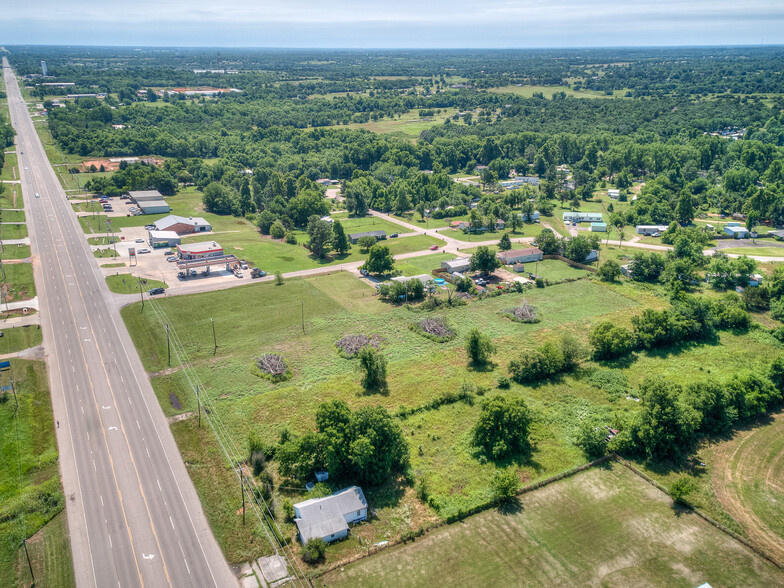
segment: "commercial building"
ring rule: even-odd
[[[156,229],[160,231],[172,231],[180,235],[204,232],[208,232],[212,230],[211,226],[204,218],[198,217],[183,217],[176,215],[170,215],[154,222]]]
[[[137,202],[137,205],[143,214],[159,214],[171,212],[170,206],[163,200],[148,200],[146,201]]]
[[[213,257],[220,257],[224,255],[222,247],[214,241],[188,244],[180,244],[176,246],[178,258],[185,260],[190,260],[203,259]]]
[[[530,248],[497,252],[497,257],[506,265],[510,265],[518,263],[523,263],[539,261],[543,259],[543,252],[539,249],[535,247]]]
[[[320,538],[327,542],[331,542],[348,536],[348,524],[366,520],[368,505],[361,487],[351,486],[326,497],[308,500],[294,505],[295,521],[298,529],[300,539],[304,545],[312,538]]]
[[[150,230],[148,233],[148,241],[153,248],[162,247],[173,247],[181,243],[181,238],[175,231],[168,231]]]
[[[375,238],[377,241],[381,240],[385,240],[387,237],[386,231],[382,230],[378,230],[376,231],[371,231],[359,233],[355,233],[349,234],[349,237],[351,244],[356,244],[361,238],[370,236]]]
[[[157,190],[145,190],[141,191],[129,191],[128,193],[132,201],[139,203],[143,201],[152,201],[163,200],[163,195]]]
[[[566,222],[603,222],[603,218],[601,213],[579,212],[573,211],[563,212],[563,220]]]

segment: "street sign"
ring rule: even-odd
[[[6,370],[10,369],[11,366],[10,361],[2,361],[4,362],[0,362],[0,370]]]

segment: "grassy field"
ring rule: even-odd
[[[25,259],[31,256],[31,251],[29,245],[16,244],[18,245],[4,245],[0,254],[0,258],[4,260],[10,260]]]
[[[139,278],[128,273],[120,273],[122,274],[107,276],[106,279],[107,284],[111,292],[118,293],[139,293]],[[141,291],[146,294],[149,289],[160,287],[166,288],[169,286],[161,281],[145,278],[141,278]]]
[[[604,92],[588,90],[576,91],[567,86],[522,86],[510,85],[487,89],[492,93],[513,93],[528,98],[532,98],[533,94],[538,92],[543,94],[547,98],[551,98],[554,93],[559,92],[564,92],[568,96],[580,98],[610,98],[614,96],[605,95]],[[624,91],[616,91],[615,96],[623,96]]]
[[[347,125],[340,125],[348,128],[359,129],[363,129],[378,133],[385,134],[395,133],[412,140],[418,138],[421,132],[434,126],[442,124],[446,119],[458,111],[454,108],[441,108],[441,114],[425,119],[421,119],[418,115],[418,111],[411,111],[396,118],[386,118],[376,121],[372,121],[365,123],[351,123]]]
[[[0,462],[0,586],[29,585],[30,579],[25,560],[21,566],[19,547],[23,538],[30,538],[63,510],[66,501],[59,482],[58,458],[45,364],[41,362],[12,360],[12,372],[2,376],[2,384],[7,384],[9,376],[14,378],[20,411],[14,416],[14,399],[8,392],[4,403],[0,403],[0,446],[3,458]],[[67,535],[61,531],[50,534],[52,541],[60,546],[48,555],[46,570],[34,567],[39,585],[69,586],[73,584]],[[49,581],[49,569],[54,574]]]
[[[33,276],[32,264],[28,263],[14,263],[12,264],[4,264],[3,268],[7,285],[4,294],[4,301],[11,302],[31,299],[36,296],[36,291]]]
[[[429,273],[434,269],[441,268],[441,261],[456,259],[454,254],[436,253],[430,255],[408,258],[404,260],[397,261],[395,265],[397,269],[401,271],[402,275],[407,276]]]
[[[722,252],[728,254],[733,254],[753,256],[776,257],[780,257],[784,258],[784,247],[770,247],[760,246],[758,247],[749,247],[727,248],[720,249]]]
[[[605,586],[610,587],[635,585],[692,587],[707,582],[712,586],[772,586],[784,583],[784,574],[772,565],[695,515],[673,506],[669,498],[621,466],[612,465],[605,468],[593,469],[523,496],[518,506],[481,513],[460,523],[441,528],[410,544],[390,549],[317,579],[315,584],[326,586],[485,586],[490,585]]]
[[[4,240],[21,239],[28,236],[27,226],[23,222],[18,224],[4,224],[0,225],[0,236]]]
[[[15,153],[9,153],[4,155],[4,164],[1,172],[0,173],[0,180],[4,181],[19,180],[18,158]],[[6,185],[6,190],[12,189],[12,185]]]
[[[22,190],[18,184],[5,184],[6,188],[0,196],[0,208],[6,209],[10,208],[17,209],[21,209],[23,206],[23,201]]]
[[[5,209],[0,211],[2,218],[2,222],[17,222],[24,223],[26,219],[25,218],[25,214],[23,210],[9,210]]]
[[[27,541],[28,550],[31,562],[36,578],[36,585],[45,588],[71,588],[76,586],[74,577],[73,564],[70,554],[70,545],[66,515],[64,511],[57,515]],[[20,550],[17,556],[16,566],[17,576],[23,578],[30,574],[24,551]]]
[[[116,236],[112,237],[91,237],[87,239],[87,240],[90,245],[94,245],[107,246],[120,241],[119,237]]]
[[[99,249],[93,250],[93,253],[96,258],[114,258],[120,256],[112,247],[108,247],[105,249]]]
[[[545,260],[536,263],[529,263],[525,264],[525,270],[530,272],[551,282],[557,282],[568,279],[584,277],[592,274],[589,271],[574,267],[562,261],[555,259]]]
[[[40,328],[36,325],[31,326],[17,327],[2,329],[2,337],[0,337],[0,354],[8,354],[39,345],[42,343],[42,334]]]

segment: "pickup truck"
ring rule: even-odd
[[[266,272],[263,271],[258,268],[253,268],[251,271],[251,278],[258,278],[266,276]]]

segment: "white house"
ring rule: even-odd
[[[450,260],[446,260],[441,262],[441,268],[447,270],[450,274],[454,274],[456,272],[462,273],[468,271],[470,267],[470,257],[466,258],[458,258]]]
[[[566,222],[602,222],[603,218],[601,213],[580,212],[574,211],[563,212],[563,220]]]
[[[620,195],[620,190],[618,189],[609,189],[607,190],[608,196],[612,199],[618,199]]]
[[[349,524],[367,519],[367,512],[368,506],[362,489],[357,486],[350,486],[327,497],[311,499],[294,505],[295,521],[298,528],[300,540],[304,543],[315,537],[321,538],[328,543],[347,536]]]

